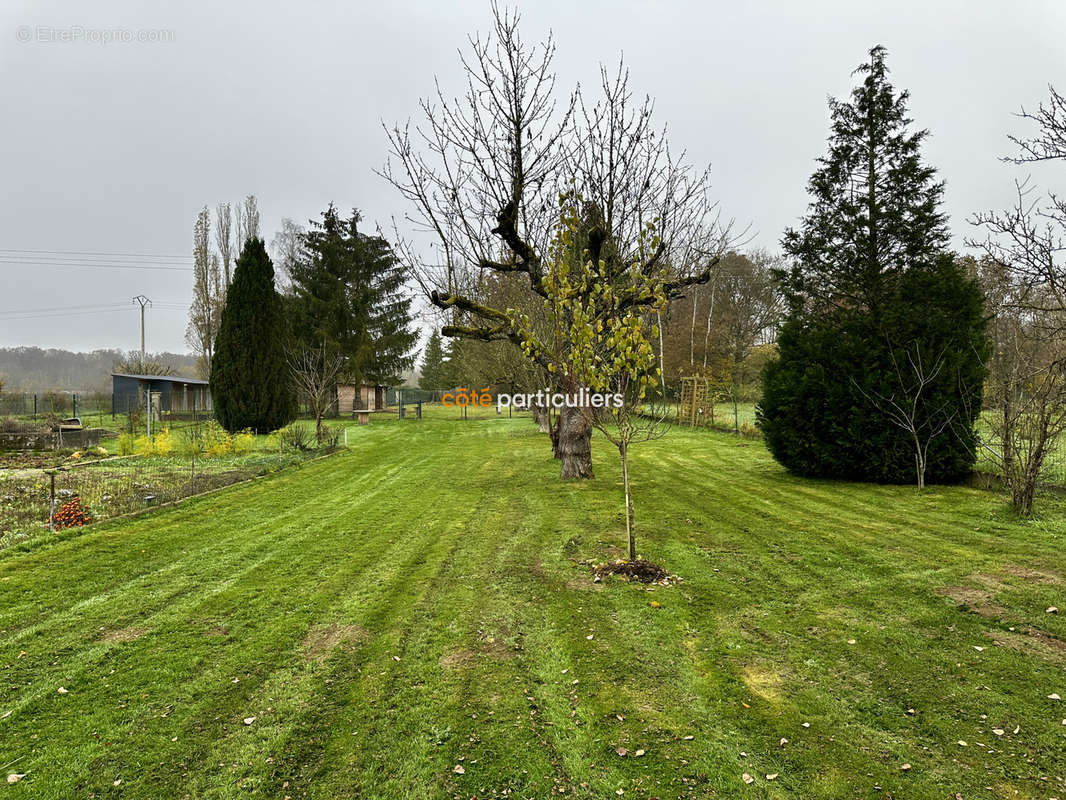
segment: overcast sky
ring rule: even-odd
[[[184,351],[185,311],[191,296],[189,271],[104,268],[111,261],[178,266],[190,261],[192,223],[200,207],[257,194],[267,241],[286,215],[304,223],[333,201],[343,208],[359,207],[368,221],[385,224],[405,209],[394,191],[372,172],[386,157],[381,124],[413,116],[437,75],[446,86],[459,87],[457,53],[469,33],[490,27],[488,0],[357,2],[181,2],[6,0],[0,6],[0,175],[0,346],[25,345],[79,349],[139,347],[138,313],[130,298],[142,293],[156,302],[148,314],[148,349]],[[624,2],[572,1],[521,3],[525,39],[556,35],[560,85],[594,84],[599,63],[614,63],[624,52],[634,88],[655,97],[658,121],[669,125],[673,147],[686,147],[694,163],[711,163],[714,191],[726,215],[753,227],[755,244],[776,249],[782,230],[796,222],[806,207],[805,185],[828,134],[827,96],[848,93],[852,71],[875,43],[887,46],[894,84],[910,89],[912,117],[932,132],[924,153],[947,182],[946,202],[958,246],[972,211],[1006,205],[1019,170],[996,161],[1011,150],[1005,134],[1027,130],[1012,114],[1045,98],[1048,82],[1066,88],[1066,3],[1061,0],[874,2]],[[100,42],[114,28],[124,35],[168,38],[160,42]],[[1035,175],[1066,192],[1066,175]]]

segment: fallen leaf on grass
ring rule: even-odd
[[[754,782],[754,778],[750,774],[745,772],[742,776],[742,780],[743,780],[745,784],[751,784]]]
[[[765,775],[766,780],[768,781],[772,781],[774,780],[778,777],[778,773],[770,773]]]
[[[848,645],[852,645],[856,644],[856,640],[854,639],[850,639],[846,641]]]
[[[619,756],[624,757],[628,755],[628,750],[623,747],[616,748],[616,752]]]
[[[982,652],[985,648],[981,646],[973,646],[973,649],[979,652]]]
[[[1051,606],[1046,609],[1046,613],[1050,614],[1054,614],[1058,613],[1059,609],[1055,606]]]
[[[683,737],[683,740],[688,741],[693,740],[695,736],[691,735],[687,735]]]
[[[804,722],[800,725],[804,728],[810,728],[810,723],[808,722]]]
[[[66,688],[61,686],[57,689],[57,693],[61,694],[65,694],[69,693],[67,689]]]
[[[901,771],[910,771],[912,768],[911,764],[907,763],[905,763],[900,767]]]
[[[255,722],[256,718],[255,716],[251,716],[243,719],[243,724],[246,726],[250,726]]]
[[[634,752],[635,757],[640,757],[646,754],[644,749],[639,749]]]
[[[997,736],[1003,736],[1005,732],[1003,729],[1001,729],[995,728],[997,729],[992,729],[992,732]]]
[[[1062,699],[1061,698],[1058,693],[1052,693],[1047,696],[1047,698],[1054,701],[1058,701]]]
[[[465,774],[465,768],[461,765],[457,764],[453,769],[453,773],[460,775]]]
[[[25,777],[25,774],[19,773],[11,773],[7,775],[7,781],[10,785],[18,782]]]
[[[964,747],[968,746],[966,741],[962,740],[960,740],[956,743],[960,746]]]
[[[779,745],[782,746],[786,745],[789,741],[787,738],[782,737],[779,742]]]

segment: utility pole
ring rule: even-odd
[[[141,356],[140,367],[143,371],[146,356],[145,351],[145,308],[151,306],[151,300],[143,295],[137,295],[131,301],[140,305],[141,319]]]

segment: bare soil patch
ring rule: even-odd
[[[305,638],[302,644],[306,659],[310,661],[321,662],[325,660],[334,649],[343,643],[356,642],[365,639],[367,635],[365,629],[357,625],[342,625],[335,622],[328,625],[312,629]]]
[[[1056,584],[1064,582],[1062,576],[1054,572],[1046,570],[1039,570],[1028,567],[1016,565],[1008,565],[1002,570],[1005,575],[1020,578],[1030,582],[1042,584]]]
[[[476,661],[476,655],[472,650],[466,649],[459,649],[445,654],[440,657],[439,662],[440,666],[445,669],[460,669],[468,667]]]
[[[602,578],[613,575],[624,577],[629,580],[644,583],[656,583],[668,579],[669,575],[665,568],[653,562],[641,559],[631,561],[615,561],[607,562],[594,566],[594,572],[596,576]]]
[[[99,641],[107,643],[120,642],[127,642],[136,640],[148,633],[149,629],[145,627],[137,626],[132,626],[127,628],[112,630],[107,630],[99,637]]]
[[[1028,626],[1019,631],[991,631],[985,632],[985,636],[992,640],[994,644],[1008,648],[1027,655],[1058,663],[1066,662],[1066,642],[1039,629]]]
[[[995,619],[1000,619],[1007,614],[1007,609],[991,601],[994,593],[987,589],[964,586],[950,586],[939,589],[936,593],[950,598],[967,611],[986,618]]]

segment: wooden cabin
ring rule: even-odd
[[[372,384],[340,384],[336,387],[337,409],[338,414],[351,414],[357,418],[360,424],[368,424],[370,413],[387,411],[387,386]]]

